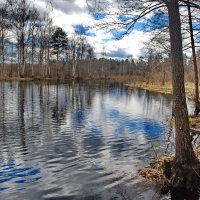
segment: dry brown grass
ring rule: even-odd
[[[151,91],[162,93],[167,94],[171,94],[172,92],[172,87],[170,83],[165,83],[167,84],[163,85],[156,83],[150,83],[148,84],[144,82],[137,82],[135,83],[131,83],[127,84],[127,86],[132,87],[134,87],[144,89]]]
[[[167,156],[163,156],[158,158],[159,157],[153,157],[148,167],[140,168],[138,171],[139,174],[146,179],[154,184],[165,187],[163,186],[169,185],[169,181],[165,176],[163,170],[165,161],[166,162],[171,162],[173,158],[173,156],[171,155]]]
[[[168,82],[164,85],[162,85],[158,83],[151,83],[147,84],[146,82],[131,82],[126,85],[129,87],[134,87],[144,89],[151,91],[167,94],[172,94],[172,87],[171,83]],[[187,97],[191,99],[194,99],[194,84],[190,82],[186,82],[185,85],[185,89]]]
[[[169,187],[170,185],[170,180],[167,179],[164,174],[164,166],[165,162],[171,162],[171,164],[174,158],[174,155],[164,155],[166,156],[158,157],[153,157],[148,167],[140,168],[138,171],[139,174],[147,180],[156,185],[160,186],[164,188],[165,187]],[[196,150],[195,153],[199,161],[200,161],[200,150]]]

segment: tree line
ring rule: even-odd
[[[91,78],[89,79],[102,78],[127,77],[131,78],[135,81],[144,81],[147,83],[157,81],[163,84],[171,80],[170,53],[156,50],[147,46],[143,57],[134,60],[132,56],[127,56],[127,58],[122,60],[111,59],[106,56],[105,50],[102,49],[102,54],[101,58],[96,58],[94,48],[88,43],[84,27],[81,25],[76,26],[74,34],[69,36],[62,28],[54,26],[52,20],[49,16],[49,13],[41,13],[34,6],[34,4],[26,0],[6,0],[0,3],[0,74],[1,77],[12,77],[49,78]],[[160,41],[157,36],[156,44],[155,46],[159,46]],[[185,55],[185,66],[188,66],[188,59]],[[188,79],[191,79],[188,74]]]
[[[27,0],[6,0],[0,2],[0,50],[1,72],[0,70],[1,77],[33,77],[37,76],[44,77],[50,77],[56,74],[54,72],[59,70],[54,66],[52,67],[56,61],[62,61],[69,62],[71,66],[71,76],[76,76],[77,61],[85,59],[90,59],[94,57],[94,51],[92,46],[87,41],[83,28],[81,25],[77,27],[74,34],[70,38],[62,28],[53,26],[52,20],[49,16],[49,13],[41,13],[33,6],[35,5]]]

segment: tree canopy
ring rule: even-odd
[[[54,54],[56,54],[57,58],[57,62],[59,59],[60,54],[66,50],[67,50],[68,46],[68,40],[66,32],[62,29],[63,28],[58,27],[53,34],[51,40],[51,48],[53,49],[52,52]]]

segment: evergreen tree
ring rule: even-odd
[[[52,34],[51,43],[51,47],[53,50],[52,49],[52,54],[56,55],[57,61],[59,60],[60,54],[67,50],[68,46],[68,40],[66,32],[61,28],[59,26],[55,31],[53,35]]]

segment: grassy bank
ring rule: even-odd
[[[139,82],[135,83],[128,83],[127,86],[133,88],[139,88],[147,90],[161,93],[166,94],[172,94],[172,85],[171,83],[167,83],[164,85],[163,85],[156,83],[151,83],[147,84],[144,82]],[[186,94],[188,98],[193,99],[194,97],[194,84],[190,82],[186,82],[185,85]]]
[[[144,82],[138,82],[136,83],[128,83],[127,86],[133,88],[139,88],[147,90],[161,93],[166,94],[171,94],[172,92],[172,87],[170,83],[165,83],[167,84],[163,85],[155,83],[151,83],[147,84]]]

